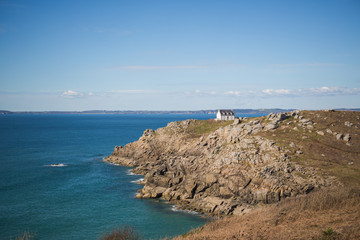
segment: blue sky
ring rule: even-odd
[[[69,1],[23,0],[0,0],[0,109],[17,111],[68,110],[188,110],[230,108],[294,108],[303,109],[352,108],[360,106],[360,0],[323,0],[283,1],[201,0],[193,1],[121,0],[113,1],[73,0]]]

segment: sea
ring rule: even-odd
[[[125,225],[130,226],[145,239],[158,239],[180,235],[205,224],[208,220],[203,216],[194,212],[182,211],[162,200],[136,199],[135,195],[142,186],[136,183],[144,176],[131,174],[131,168],[109,164],[103,161],[105,157],[111,154],[115,146],[124,145],[138,139],[146,129],[155,129],[166,126],[168,122],[190,119],[203,119],[216,118],[211,114],[9,114],[0,116],[0,240],[14,239],[26,231],[31,233],[38,239],[99,239],[105,234]]]

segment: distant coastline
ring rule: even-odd
[[[106,110],[99,110],[77,111],[16,111],[0,110],[0,115],[9,114],[216,114],[217,110],[200,110],[178,111],[163,111],[141,110],[116,110],[112,111]],[[265,114],[283,112],[288,112],[296,109],[286,109],[274,108],[272,109],[233,109],[235,114],[256,114],[260,113]],[[360,108],[341,108],[333,110],[352,111],[360,111]]]

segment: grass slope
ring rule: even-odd
[[[183,236],[177,238],[177,240],[224,239],[292,239],[340,239],[360,239],[360,192],[356,190],[343,188],[331,191],[323,190],[307,195],[285,200],[274,205],[270,205],[253,211],[243,216],[226,218],[212,222]]]

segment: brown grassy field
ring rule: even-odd
[[[309,239],[326,240],[335,239],[360,239],[360,194],[359,190],[340,188],[339,189],[325,190],[318,191],[311,194],[290,199],[286,199],[277,204],[259,208],[243,216],[231,217],[226,218],[215,221],[175,239],[180,240],[221,239]]]

